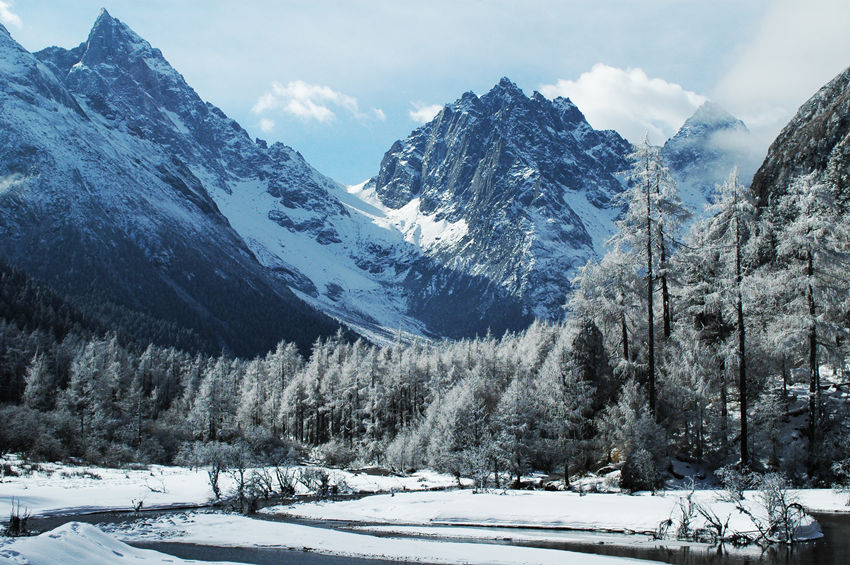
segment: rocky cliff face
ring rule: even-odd
[[[771,197],[784,193],[794,177],[804,174],[815,173],[830,181],[844,202],[850,201],[850,67],[821,89],[802,105],[793,119],[782,131],[770,147],[766,158],[754,176],[752,187],[761,205],[769,205]]]
[[[295,340],[306,350],[317,336],[334,332],[335,322],[309,307],[259,264],[254,254],[226,218],[212,192],[230,190],[233,179],[265,177],[269,187],[275,186],[279,199],[286,199],[298,182],[300,205],[321,201],[321,214],[343,213],[341,207],[314,196],[323,180],[317,175],[312,184],[295,181],[286,172],[300,157],[283,146],[266,150],[216,108],[202,102],[154,48],[104,11],[99,17],[87,41],[71,51],[52,47],[33,57],[0,28],[0,232],[2,257],[66,293],[114,303],[198,331],[213,352],[224,348],[243,355],[263,351],[280,339]],[[296,166],[300,174],[311,174],[307,168]]]
[[[615,132],[593,130],[576,106],[563,97],[552,101],[535,92],[530,98],[508,79],[502,79],[491,91],[480,97],[468,92],[404,140],[395,143],[382,161],[380,172],[364,190],[389,210],[389,215],[398,218],[396,224],[409,240],[416,240],[427,257],[450,271],[476,277],[518,299],[527,314],[551,319],[560,317],[573,272],[602,249],[617,211],[611,205],[611,198],[623,189],[622,180],[615,174],[628,168],[625,159],[631,146]],[[446,291],[452,292],[448,279]]]

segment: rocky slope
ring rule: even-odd
[[[768,205],[772,196],[784,193],[794,177],[803,174],[816,173],[831,182],[846,205],[850,202],[850,67],[823,87],[802,105],[795,116],[771,145],[766,158],[754,176],[752,187],[761,205]]]
[[[50,48],[33,57],[0,26],[0,230],[2,258],[67,294],[112,303],[193,329],[204,337],[208,351],[228,350],[245,355],[263,351],[280,339],[296,340],[305,350],[316,337],[334,332],[335,322],[309,307],[264,268],[229,222],[203,182],[225,192],[236,175],[265,176],[270,187],[298,161],[298,155],[283,146],[265,150],[216,108],[201,101],[156,50],[103,11],[85,42],[73,50]],[[292,184],[278,182],[280,198],[291,198]],[[297,203],[312,203],[312,191],[300,189]],[[299,181],[298,188],[315,186]]]
[[[551,319],[561,317],[570,279],[577,268],[601,251],[617,211],[611,204],[612,197],[623,189],[622,179],[615,174],[626,169],[625,155],[630,151],[629,143],[613,131],[595,131],[575,105],[563,97],[552,101],[535,92],[530,98],[508,79],[502,79],[491,91],[479,97],[469,91],[405,139],[395,143],[383,159],[379,174],[363,188],[360,196],[376,200],[408,240],[415,242],[434,263],[457,273],[472,276],[519,300],[524,314]],[[426,295],[457,292],[450,275],[439,289],[423,289]]]

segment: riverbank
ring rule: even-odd
[[[723,492],[714,490],[680,491],[661,491],[657,493],[613,494],[509,490],[483,492],[465,491],[406,493],[370,496],[355,500],[274,506],[261,510],[263,514],[288,516],[294,518],[348,523],[393,524],[398,532],[400,526],[495,526],[506,528],[527,528],[646,534],[661,537],[682,527],[692,531],[712,529],[707,516],[712,516],[725,525],[730,536],[750,534],[758,531],[771,521],[770,511],[757,491],[745,491],[741,503],[734,503],[720,496]],[[803,505],[807,499],[818,510],[836,510],[843,501],[831,491],[796,491],[788,496],[797,497]],[[817,539],[821,534],[816,521],[802,512],[793,525],[793,537],[798,541]],[[699,512],[697,506],[706,511]]]
[[[202,507],[214,503],[215,499],[206,470],[201,468],[153,465],[119,468],[53,463],[31,463],[14,456],[0,457],[0,516],[9,516],[13,505],[18,505],[31,516],[74,515],[107,511],[124,511],[160,509],[184,509]],[[309,465],[290,465],[281,469],[293,478],[294,496],[307,498],[316,495],[316,491],[297,479],[303,471],[311,470],[326,473],[330,484],[337,485],[338,492],[356,494],[453,488],[459,484],[455,477],[426,470],[409,475],[401,476],[375,469],[345,470]],[[222,472],[219,478],[219,486],[224,497],[232,496],[237,489],[237,474]]]
[[[211,556],[236,562],[265,563],[281,559],[299,562],[304,555],[330,557],[313,559],[317,564],[371,561],[413,563],[560,563],[569,558],[573,564],[622,565],[627,557],[674,563],[683,555],[712,556],[712,545],[676,539],[688,500],[700,505],[729,525],[730,531],[752,532],[752,520],[766,517],[754,490],[743,493],[750,516],[739,513],[733,503],[719,499],[720,490],[669,490],[656,493],[588,493],[512,490],[476,492],[469,489],[457,490],[455,478],[425,471],[405,478],[377,469],[350,471],[320,468],[348,493],[348,500],[318,501],[304,484],[298,485],[297,502],[265,508],[254,518],[207,508],[194,511],[176,511],[180,505],[207,505],[213,497],[204,469],[153,466],[129,470],[53,464],[29,465],[18,460],[16,466],[1,465],[6,475],[0,478],[0,512],[8,513],[14,502],[29,512],[37,528],[57,528],[40,538],[42,548],[56,543],[57,555],[65,555],[64,546],[111,547],[110,543],[127,543],[206,562]],[[847,494],[828,490],[793,490],[786,493],[810,512],[848,513]],[[12,563],[40,562],[24,555],[33,548],[32,541],[6,539],[0,543],[0,556],[15,557]],[[795,540],[815,540],[822,534],[816,521],[806,514],[794,528]],[[783,550],[773,547],[766,553],[755,547],[734,553],[745,562],[760,563],[763,556]],[[697,513],[687,520],[692,533],[708,525]],[[225,494],[235,489],[234,476],[221,476]],[[98,528],[81,523],[71,529],[61,521],[83,518]],[[800,544],[799,556],[825,544]],[[142,562],[160,563],[169,558],[150,554]],[[129,512],[143,496],[142,512]],[[319,467],[302,466],[288,468],[291,473]],[[838,535],[848,537],[850,519]],[[85,557],[67,563],[97,563]],[[135,555],[133,551],[111,548],[122,555]],[[828,560],[799,563],[842,563]]]

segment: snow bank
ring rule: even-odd
[[[0,516],[9,516],[13,502],[18,503],[33,516],[76,514],[106,510],[132,510],[141,502],[143,510],[204,505],[214,498],[205,470],[185,467],[152,465],[139,469],[114,469],[91,466],[73,466],[51,463],[28,465],[12,457],[0,460],[8,465],[20,475],[0,477]],[[373,472],[326,469],[337,483],[344,482],[350,491],[372,493],[379,492],[423,490],[456,486],[454,477],[429,471],[422,471],[409,476],[380,475]],[[232,493],[237,483],[228,475],[222,474],[220,484],[225,495]],[[298,483],[296,494],[310,494],[306,487]],[[299,466],[290,468],[296,472],[307,467]]]
[[[800,489],[791,491],[799,502],[810,512],[841,513],[850,513],[850,493],[844,492],[837,492],[831,489]]]
[[[118,565],[129,563],[136,565],[163,564],[200,563],[196,561],[188,561],[154,551],[134,548],[111,537],[96,527],[85,523],[72,522],[35,537],[7,539],[0,542],[0,561],[11,564],[32,565],[54,565],[58,563],[65,565]]]
[[[17,502],[33,516],[46,515],[74,514],[106,510],[131,510],[141,502],[143,508],[162,508],[204,504],[213,496],[205,471],[179,467],[152,466],[142,469],[112,469],[88,466],[68,466],[57,464],[39,464],[31,469],[18,467],[21,476],[4,477],[0,483],[0,515],[9,515],[13,501]]]
[[[334,502],[322,502],[265,508],[263,512],[283,514],[299,518],[392,524],[496,526],[576,529],[583,530],[633,532],[655,532],[662,522],[669,519],[677,525],[682,517],[679,502],[689,491],[675,491],[657,495],[642,493],[633,496],[618,494],[588,494],[583,496],[573,492],[507,491],[500,493],[475,493],[471,491],[402,493],[394,495],[376,495],[357,500]],[[717,491],[696,491],[693,500],[713,510],[723,522],[728,515],[730,531],[754,532],[757,528],[751,519],[737,510],[732,503],[717,501]],[[822,536],[816,522],[807,515],[797,532],[799,539],[814,539]],[[749,492],[746,503],[755,516],[763,517],[764,511]],[[698,515],[692,518],[692,528],[704,527],[706,521]]]
[[[381,537],[296,524],[253,519],[242,516],[216,513],[187,513],[176,516],[162,517],[156,520],[119,525],[114,534],[127,541],[166,541],[224,547],[269,547],[302,550],[346,557],[357,557],[435,563],[508,564],[521,564],[622,565],[633,563],[647,564],[652,562],[556,550],[520,547],[482,543],[465,543]]]

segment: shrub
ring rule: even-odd
[[[357,452],[336,439],[314,448],[313,456],[317,461],[327,466],[338,467],[347,467],[357,459]]]
[[[660,472],[658,463],[651,453],[645,449],[641,448],[630,454],[621,470],[620,487],[633,491],[638,491],[647,490],[654,491],[661,486],[662,480],[662,476]]]

